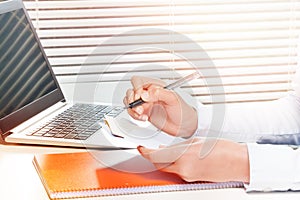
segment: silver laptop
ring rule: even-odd
[[[82,147],[102,147],[107,148],[121,147],[125,148],[133,146],[122,138],[112,136],[110,132],[103,126],[103,116],[107,115],[115,117],[127,114],[122,107],[104,105],[74,104],[66,102],[65,98],[54,75],[40,42],[27,14],[22,1],[18,0],[13,0],[0,3],[0,112],[0,139],[2,143],[21,143],[51,145]]]

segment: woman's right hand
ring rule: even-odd
[[[171,135],[175,136],[186,137],[190,137],[196,131],[198,122],[198,116],[196,110],[191,106],[186,103],[176,92],[169,90],[163,88],[165,84],[164,82],[158,79],[148,78],[149,77],[133,76],[131,81],[133,88],[128,90],[127,91],[123,101],[127,107],[130,103],[140,98],[142,98],[145,103],[136,107],[127,109],[129,114],[135,119],[144,121],[148,120],[150,122],[159,129]]]

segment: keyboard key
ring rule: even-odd
[[[57,134],[55,133],[49,132],[43,135],[45,137],[53,137]]]
[[[59,133],[53,136],[56,138],[63,138],[68,134],[64,133]]]
[[[85,140],[90,136],[88,135],[81,134],[76,136],[73,138],[75,139],[81,140]]]
[[[100,111],[100,113],[105,113],[105,114],[109,112],[114,108],[110,106],[107,106],[107,107]]]
[[[95,123],[95,124],[89,127],[88,130],[92,130],[96,131],[102,128],[102,127],[99,123]]]
[[[73,139],[76,135],[77,137],[77,134],[71,133],[69,134],[68,134],[63,138],[68,139]]]
[[[68,133],[72,132],[74,129],[75,128],[73,128],[68,127],[64,129],[63,132]]]
[[[47,132],[42,132],[39,131],[35,132],[32,134],[30,135],[38,136],[42,136]]]
[[[81,133],[82,134],[87,135],[91,135],[95,133],[97,131],[91,130],[86,130]]]

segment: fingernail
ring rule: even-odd
[[[142,154],[142,150],[141,149],[145,147],[140,145],[137,147],[137,151],[138,150],[140,154]]]
[[[141,94],[141,98],[144,100],[148,100],[149,98],[149,93],[148,92],[144,92]]]
[[[143,112],[143,108],[141,106],[137,106],[139,107],[136,107],[136,112],[141,115]]]

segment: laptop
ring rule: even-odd
[[[18,143],[77,147],[106,148],[131,148],[136,145],[121,137],[114,137],[104,124],[103,117],[107,115],[111,117],[120,118],[124,119],[128,117],[127,113],[122,107],[99,104],[75,104],[71,102],[67,102],[57,81],[47,58],[23,4],[21,0],[11,0],[0,3],[0,108],[0,137],[1,143]]]

